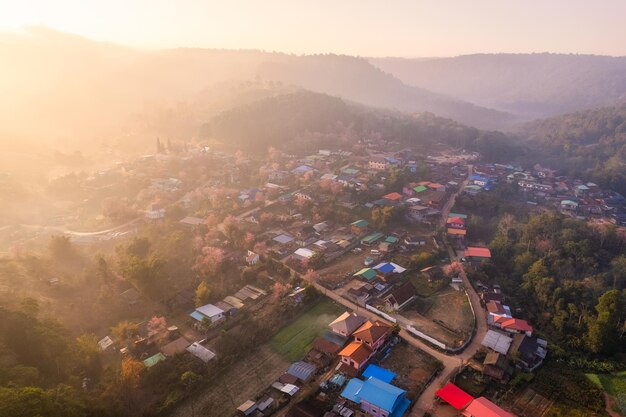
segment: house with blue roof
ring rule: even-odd
[[[410,401],[405,397],[406,391],[379,379],[373,376],[371,376],[364,381],[356,378],[351,379],[344,390],[341,394],[342,397],[354,403],[359,405],[361,410],[374,417],[399,417],[403,415],[410,405]]]

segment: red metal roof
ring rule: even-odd
[[[458,410],[465,408],[468,404],[474,400],[472,396],[459,388],[455,385],[449,382],[443,387],[436,392],[436,396],[437,396]]]
[[[402,195],[396,192],[392,192],[382,197],[389,200],[400,200],[402,197]]]
[[[488,248],[476,247],[468,247],[465,251],[465,256],[474,257],[491,258],[491,254],[489,249]]]
[[[516,417],[515,415],[508,412],[497,406],[497,405],[483,397],[474,400],[467,406],[462,415],[470,415],[476,417]]]

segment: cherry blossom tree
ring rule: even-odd
[[[204,276],[213,276],[219,271],[225,259],[224,251],[220,248],[210,246],[206,246],[201,249],[201,254],[197,258],[193,268],[193,270]]]
[[[166,318],[162,316],[161,317],[153,316],[149,321],[147,325],[148,334],[149,336],[153,335],[158,334],[166,330],[167,326]]]
[[[279,300],[285,297],[291,290],[292,286],[289,284],[285,284],[278,282],[277,282],[273,285],[272,290],[272,296],[274,300]]]

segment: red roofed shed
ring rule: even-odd
[[[491,258],[491,254],[489,249],[488,248],[476,247],[468,247],[465,251],[465,256],[469,257],[490,258]]]
[[[382,197],[385,199],[396,201],[400,200],[402,197],[402,195],[396,192],[392,192]]]
[[[437,396],[449,404],[456,409],[460,410],[466,407],[469,403],[473,401],[473,397],[452,383],[448,382],[447,384],[436,392],[436,396]]]

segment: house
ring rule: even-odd
[[[332,322],[328,325],[332,332],[346,337],[351,336],[353,332],[361,327],[367,319],[354,313],[345,312],[338,317]]]
[[[447,234],[453,237],[458,238],[462,238],[466,236],[467,232],[465,229],[453,228],[447,228]]]
[[[460,217],[449,217],[446,222],[447,226],[447,227],[457,229],[464,229],[465,227],[465,219],[464,219]]]
[[[186,226],[193,227],[198,226],[204,224],[206,224],[206,220],[198,217],[189,216],[184,218],[178,222]]]
[[[370,377],[365,381],[355,378],[351,379],[341,394],[342,397],[360,406],[361,410],[371,416],[376,417],[399,417],[403,415],[410,405],[410,401],[405,397],[406,391],[374,377]]]
[[[190,316],[200,322],[202,322],[206,319],[210,321],[211,323],[215,323],[223,318],[224,318],[224,311],[216,306],[212,304],[207,304],[197,308]]]
[[[420,221],[424,220],[430,211],[429,207],[421,205],[413,205],[408,208],[408,215],[411,219],[416,221]]]
[[[524,334],[517,334],[513,336],[513,342],[511,346],[509,354],[512,356],[517,367],[525,371],[533,371],[541,365],[547,354],[547,341],[540,339],[530,337]]]
[[[513,374],[514,370],[506,356],[497,352],[488,352],[483,363],[483,374],[489,377],[504,383],[508,382]]]
[[[145,212],[145,216],[149,219],[155,220],[156,219],[160,219],[165,217],[166,212],[165,208],[161,206],[162,205],[155,203],[151,203],[153,204],[150,204]]]
[[[154,355],[149,357],[143,361],[143,363],[147,369],[153,366],[162,361],[166,360],[166,357],[160,352],[159,352]]]
[[[291,243],[294,239],[293,237],[287,234],[283,233],[278,235],[273,238],[273,241],[277,242],[281,245],[285,245]]]
[[[255,265],[259,262],[260,258],[259,254],[256,253],[252,251],[248,250],[247,253],[247,255],[245,259],[247,264],[250,265]]]
[[[531,325],[525,320],[502,316],[496,316],[493,322],[494,326],[503,330],[510,333],[523,333],[528,336],[532,336],[533,329]]]
[[[500,317],[512,318],[510,307],[502,304],[502,303],[497,301],[491,300],[486,303],[485,306],[488,312],[488,325],[495,325],[496,320]]]
[[[422,246],[426,244],[426,239],[423,237],[412,235],[410,236],[405,237],[404,242],[406,245],[411,246]]]
[[[251,415],[253,413],[257,410],[257,406],[256,402],[251,400],[247,400],[238,407],[237,410],[240,414],[240,415],[247,416]]]
[[[571,200],[561,200],[560,205],[560,209],[563,211],[568,211],[575,212],[578,208],[578,202]]]
[[[392,262],[382,262],[372,268],[377,271],[378,275],[382,278],[387,277],[392,274],[400,274],[405,273],[406,269]]]
[[[299,248],[293,253],[294,258],[299,259],[297,260],[311,259],[315,254],[316,253],[312,250],[307,248]]]
[[[361,219],[351,223],[351,232],[357,235],[361,235],[363,234],[367,231],[369,224],[368,220]]]
[[[293,376],[299,379],[303,383],[308,382],[314,375],[317,369],[315,365],[306,362],[300,361],[294,363],[290,365],[287,371],[288,374]]]
[[[383,233],[379,232],[375,232],[361,239],[361,244],[363,245],[370,246],[372,245],[385,236]]]
[[[464,253],[465,257],[480,261],[484,260],[489,259],[491,258],[491,254],[489,249],[488,248],[478,247],[467,247],[467,248]]]
[[[398,202],[401,201],[402,197],[402,195],[397,192],[393,192],[383,196],[383,200],[384,199],[394,202]]]
[[[378,170],[386,170],[389,168],[390,164],[388,160],[386,158],[382,157],[371,157],[368,162],[368,165],[369,169]]]
[[[166,356],[173,356],[179,353],[185,352],[190,343],[187,339],[182,336],[161,347],[160,351]]]
[[[474,399],[471,395],[467,393],[452,383],[448,382],[447,384],[436,392],[435,395],[445,402],[449,404],[457,410],[461,410],[468,406]]]
[[[482,345],[491,349],[499,353],[506,355],[510,349],[513,339],[509,336],[505,334],[492,330],[488,330],[486,334],[481,343]]]
[[[205,347],[199,342],[194,342],[185,349],[194,356],[206,363],[207,363],[217,355]]]
[[[341,362],[347,365],[352,367],[358,371],[364,367],[373,355],[375,351],[369,346],[363,343],[353,341],[340,351],[338,355],[340,356]]]
[[[364,279],[368,281],[370,281],[376,278],[377,276],[377,271],[371,268],[364,268],[354,274],[353,276],[359,277]]]
[[[356,342],[365,344],[374,350],[376,350],[381,347],[388,337],[392,332],[392,327],[382,322],[377,320],[373,322],[368,320],[352,334]]]
[[[386,297],[385,301],[387,308],[395,311],[399,311],[408,304],[416,298],[415,288],[410,281],[393,290],[390,295]]]
[[[508,412],[504,410],[492,402],[487,399],[483,397],[478,398],[473,400],[465,409],[461,411],[461,415],[465,417],[516,417],[515,415]]]

